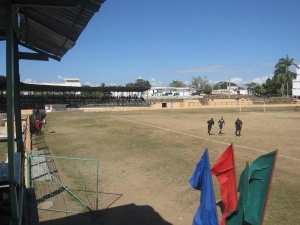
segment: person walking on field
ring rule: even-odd
[[[236,128],[235,132],[235,136],[237,136],[241,137],[241,133],[242,125],[243,124],[241,120],[238,118],[237,119],[235,122],[235,128]]]
[[[210,131],[211,131],[212,126],[214,125],[214,121],[212,117],[211,119],[207,121],[208,127],[208,135],[211,135]]]
[[[222,116],[221,118],[218,122],[220,130],[219,133],[220,136],[223,134],[222,131],[223,126],[225,126],[225,121]]]

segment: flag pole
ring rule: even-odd
[[[271,174],[269,183],[268,188],[267,194],[266,196],[266,200],[264,206],[262,217],[260,225],[263,225],[264,221],[264,218],[265,214],[268,201],[271,187],[273,177],[276,161],[277,161],[278,149],[276,149],[275,158],[274,156],[274,161]]]
[[[233,163],[233,167],[235,179],[235,185],[236,183],[237,182],[236,179],[236,166],[235,161],[234,146],[232,141],[231,143],[232,147],[232,151],[233,159],[232,157]],[[238,199],[237,194],[237,186],[236,184],[235,186],[235,192],[234,192],[236,196],[236,199]],[[237,205],[237,202],[236,203]]]

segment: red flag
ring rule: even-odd
[[[233,144],[231,143],[216,162],[211,169],[212,175],[216,175],[217,178],[220,186],[220,188],[222,200],[224,207],[224,213],[223,211],[222,219],[220,225],[225,225],[225,221],[227,214],[231,211],[235,210],[237,205],[237,190],[236,179],[235,164],[234,155]]]

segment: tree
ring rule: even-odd
[[[151,87],[151,85],[148,80],[138,79],[137,79],[135,83],[131,82],[130,82],[125,85],[127,87],[145,87],[150,89]]]
[[[248,90],[248,94],[251,92],[253,92],[256,86],[260,86],[258,85],[260,84],[253,82],[249,83],[244,85],[246,86]]]
[[[227,89],[228,83],[229,82],[222,81],[220,82],[219,82],[214,85],[213,84],[213,88],[214,90]],[[234,83],[230,82],[230,86],[238,86]]]
[[[267,96],[272,96],[277,95],[276,84],[274,80],[269,78],[266,81],[266,83],[262,84],[262,86],[264,90],[264,94]]]
[[[266,92],[263,86],[259,85],[255,87],[254,90],[255,95],[261,96],[265,96]]]
[[[176,81],[172,80],[174,81],[168,85],[171,87],[186,87],[186,85],[181,81],[174,80]]]
[[[135,87],[135,83],[131,82],[128,83],[124,86],[129,87]]]
[[[203,93],[207,94],[211,94],[212,92],[212,86],[208,84],[206,84],[203,88],[203,90],[202,88]]]
[[[285,71],[286,67],[284,66],[278,66],[278,68],[274,71],[274,75],[273,79],[275,83],[280,85],[281,86],[280,89],[281,95],[283,98],[284,92],[284,88],[286,81]]]
[[[299,66],[295,63],[293,58],[289,58],[288,54],[287,56],[286,54],[286,58],[280,58],[278,63],[275,66],[275,70],[274,74],[277,74],[278,78],[278,81],[282,82],[283,85],[283,87],[286,82],[287,96],[289,95],[289,84],[291,79],[293,75],[290,71],[289,68],[292,66],[294,66],[299,69]],[[283,91],[282,94],[283,96]]]
[[[191,86],[197,90],[201,90],[207,85],[209,81],[207,77],[201,78],[203,77],[199,76],[197,77],[193,77],[192,79]]]
[[[135,83],[135,86],[138,87],[146,87],[150,89],[151,87],[151,85],[149,81],[148,80],[138,79],[137,79]]]

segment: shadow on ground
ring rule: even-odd
[[[125,205],[109,208],[95,212],[95,216],[88,216],[84,214],[70,215],[62,217],[64,218],[51,219],[47,221],[40,222],[40,225],[61,225],[70,224],[75,225],[79,224],[94,225],[151,225],[170,225],[172,224],[166,221],[150,206],[146,205],[138,206],[134,204]]]

